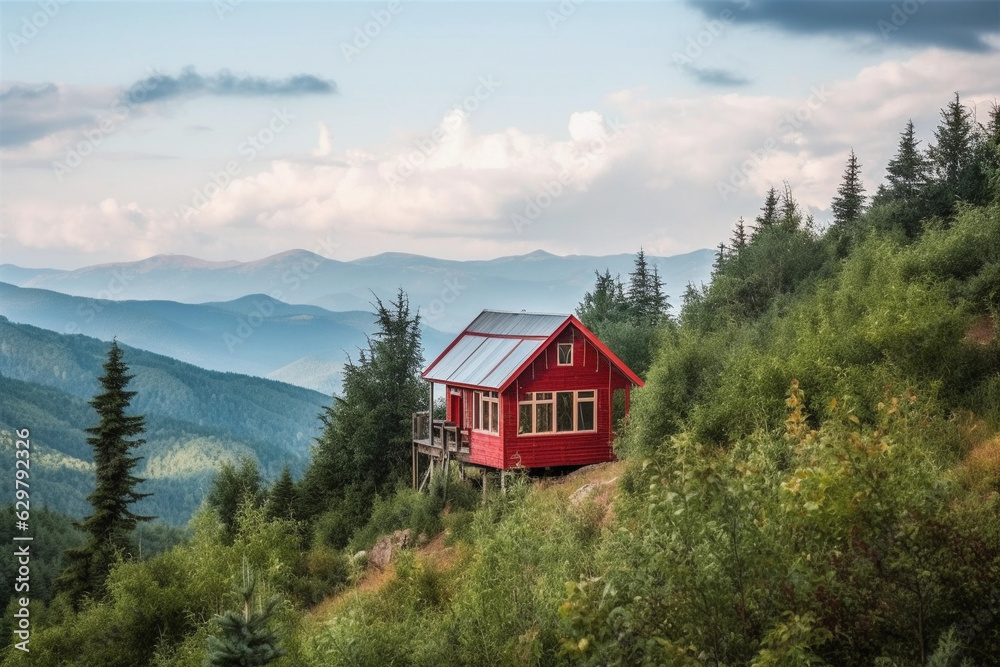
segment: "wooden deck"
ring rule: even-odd
[[[430,463],[427,470],[428,479],[432,474],[436,464],[440,464],[443,470],[448,461],[456,461],[463,464],[469,464],[470,452],[469,432],[453,422],[442,420],[431,420],[427,411],[413,413],[412,429],[413,487],[424,486],[420,482],[420,455],[428,456]]]

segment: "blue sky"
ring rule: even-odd
[[[1000,92],[1000,2],[745,0],[710,2],[447,2],[285,3],[224,0],[122,3],[45,0],[31,3],[1,2],[0,121],[0,262],[65,268],[167,253],[246,261],[300,246],[340,260],[391,251],[459,258],[483,258],[542,249],[559,254],[607,254],[638,249],[668,255],[717,244],[740,216],[754,217],[767,189],[788,180],[803,207],[824,224],[850,148],[858,152],[867,189],[874,192],[907,118],[913,118],[923,143],[931,142],[939,111],[957,91],[982,119]]]

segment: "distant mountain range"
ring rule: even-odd
[[[357,357],[357,351],[367,346],[366,336],[375,331],[374,318],[372,312],[354,311],[335,313],[315,306],[287,304],[265,295],[250,295],[228,302],[197,304],[187,304],[174,301],[109,301],[68,295],[48,290],[19,287],[0,282],[0,314],[15,322],[24,323],[62,333],[78,333],[108,341],[115,337],[122,343],[212,370],[241,373],[285,381],[322,392],[329,396],[339,391],[342,366],[348,354]],[[435,356],[451,340],[451,335],[424,326],[423,339],[428,358]]]
[[[8,264],[0,265],[0,280],[20,287],[37,288],[94,299],[125,300],[166,300],[184,303],[228,302],[252,294],[263,294],[287,304],[317,305],[330,311],[370,311],[373,294],[384,299],[393,297],[399,287],[407,291],[412,307],[421,313],[426,324],[438,330],[458,332],[484,308],[503,310],[571,313],[594,282],[594,272],[608,269],[625,279],[633,268],[634,256],[627,254],[603,256],[557,256],[542,251],[490,260],[453,261],[399,253],[388,253],[347,262],[333,260],[302,250],[293,250],[252,262],[211,262],[185,256],[162,255],[135,262],[96,265],[75,270],[28,269]],[[709,281],[713,256],[712,250],[702,250],[670,257],[646,257],[656,266],[675,305],[688,282],[697,284]]]
[[[131,410],[147,417],[146,443],[137,452],[143,458],[136,472],[147,479],[140,490],[154,495],[137,503],[137,513],[155,515],[171,523],[184,523],[199,505],[221,461],[247,454],[257,459],[265,476],[274,479],[287,462],[297,474],[303,470],[311,444],[321,428],[318,415],[331,399],[320,393],[283,383],[238,374],[209,371],[156,354],[124,346],[124,359],[134,377],[129,388],[137,392]],[[84,429],[96,423],[96,414],[88,402],[98,390],[98,381],[109,343],[80,335],[67,336],[0,318],[0,450],[13,461],[14,442],[9,435],[16,429],[29,428],[32,438],[31,469],[31,506],[48,506],[81,518],[90,508],[85,498],[93,488],[92,454]],[[13,474],[0,479],[0,494],[13,498]]]

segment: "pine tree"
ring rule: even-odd
[[[258,609],[253,609],[256,584],[255,578],[244,570],[244,584],[239,593],[243,603],[241,612],[230,611],[214,617],[221,629],[219,636],[209,636],[206,656],[203,662],[204,667],[256,667],[266,665],[280,658],[285,653],[278,644],[278,638],[268,627],[280,603],[280,596],[275,595]]]
[[[954,189],[958,186],[963,171],[972,159],[976,135],[970,111],[961,104],[959,95],[956,91],[954,100],[941,110],[941,123],[934,132],[936,144],[929,148],[929,156],[933,167],[938,178]]]
[[[835,224],[845,224],[853,222],[860,217],[865,203],[864,189],[860,175],[860,166],[852,147],[848,160],[841,185],[838,189],[838,194],[831,203],[831,208],[834,215]]]
[[[269,492],[265,506],[265,515],[270,519],[295,519],[294,509],[295,503],[295,488],[289,465],[286,464],[280,477],[274,484]]]
[[[778,192],[775,188],[771,187],[766,194],[764,205],[761,209],[761,214],[756,217],[755,221],[757,226],[756,229],[758,231],[764,228],[774,226],[778,221],[778,206],[780,199]]]
[[[75,604],[85,596],[99,594],[116,557],[129,555],[133,547],[129,536],[139,521],[149,521],[153,517],[134,514],[129,508],[131,504],[150,495],[136,491],[136,486],[144,480],[133,475],[132,470],[141,459],[129,454],[146,441],[138,437],[145,432],[145,416],[125,414],[136,392],[125,389],[133,377],[122,359],[123,353],[115,340],[111,346],[99,382],[103,390],[90,401],[100,419],[98,425],[87,429],[91,435],[86,439],[94,451],[95,489],[88,497],[94,512],[76,526],[87,535],[84,546],[66,551],[68,565],[57,582],[58,589],[69,593]]]
[[[887,167],[887,179],[889,183],[888,194],[897,198],[910,199],[918,195],[927,183],[929,166],[926,159],[918,147],[920,142],[915,139],[913,121],[908,119],[906,127],[900,136],[900,140],[896,155],[890,161]]]

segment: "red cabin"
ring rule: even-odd
[[[446,385],[446,420],[428,428],[426,413],[414,421],[414,484],[420,452],[434,459],[447,458],[494,469],[529,468],[583,465],[614,460],[612,425],[628,412],[631,386],[643,386],[643,381],[574,316],[484,311],[424,370],[422,377],[433,384]]]

